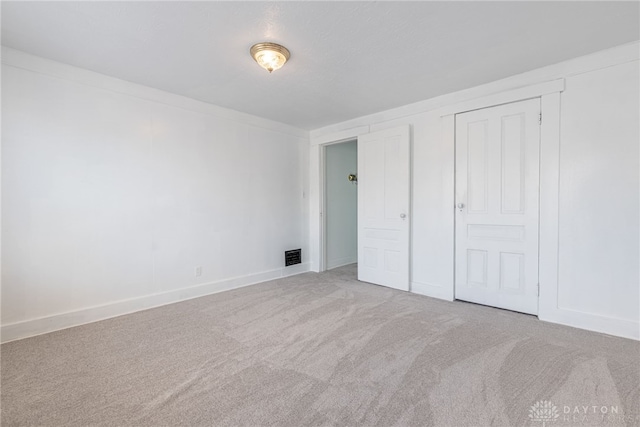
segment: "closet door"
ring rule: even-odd
[[[538,313],[538,262],[540,103],[539,98],[469,112],[456,115],[456,156],[455,295],[457,299],[533,314]]]

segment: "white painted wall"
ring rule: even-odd
[[[640,255],[639,244],[640,226],[640,130],[639,83],[640,69],[638,60],[566,78],[566,91],[562,93],[561,116],[560,186],[559,269],[558,305],[561,309],[637,322],[640,316],[638,308],[640,297]]]
[[[6,49],[2,57],[2,211],[2,329],[4,341],[307,270],[307,265],[284,268],[284,250],[302,247],[305,264],[307,251],[307,203],[303,196],[307,185],[308,133],[292,127],[223,109]],[[202,277],[195,277],[195,267],[202,266]]]
[[[347,181],[348,174],[357,174],[357,141],[328,145],[325,152],[325,191],[326,195],[325,208],[326,232],[326,268],[330,269],[357,262],[357,184]]]
[[[447,143],[441,113],[454,104],[559,78],[565,78],[566,88],[561,95],[561,113],[559,203],[559,270],[557,295],[550,295],[552,308],[541,319],[627,337],[640,338],[639,222],[640,214],[639,137],[640,111],[638,106],[639,80],[639,43],[633,43],[477,87],[311,131],[310,182],[310,235],[311,269],[316,270],[319,264],[319,205],[317,176],[319,145],[403,124],[411,124],[413,136],[412,177],[412,292],[449,299],[453,288],[453,179],[454,147]]]

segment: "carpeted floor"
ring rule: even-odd
[[[93,425],[304,426],[308,425],[435,426],[513,426],[530,425],[545,426],[640,425],[640,342],[540,322],[534,317],[461,302],[451,303],[355,281],[355,265],[320,274],[308,273],[1,345],[1,385],[2,425],[86,426]],[[549,411],[530,413],[531,406],[542,400],[550,401]]]

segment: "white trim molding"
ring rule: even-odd
[[[69,328],[162,306],[260,283],[276,279],[304,273],[309,271],[309,263],[297,265],[214,282],[206,283],[180,289],[118,301],[98,306],[15,323],[2,325],[0,333],[2,343],[30,337]]]
[[[640,341],[640,322],[604,316],[556,307],[546,309],[544,316],[539,315],[540,320],[593,331]]]
[[[559,245],[559,201],[560,167],[560,93],[543,96],[541,100],[541,108],[544,118],[541,128],[540,165],[539,247],[539,279],[540,287],[539,296],[538,317],[542,320],[550,320],[558,309],[557,299],[558,291]]]
[[[440,109],[440,115],[444,116],[461,113],[484,108],[540,97],[550,94],[556,94],[565,90],[565,79],[561,78],[550,81],[518,88],[478,98],[447,106]]]
[[[326,134],[316,137],[311,136],[311,145],[331,145],[335,144],[349,141],[356,140],[359,135],[366,134],[370,132],[370,126],[358,126],[360,127],[340,131],[333,133]]]

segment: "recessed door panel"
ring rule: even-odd
[[[501,142],[501,212],[523,214],[524,210],[525,180],[524,173],[525,149],[524,145],[526,140],[525,135],[525,117],[523,113],[502,117]]]
[[[469,224],[467,227],[467,237],[470,239],[488,239],[497,240],[514,241],[518,242],[523,240],[524,238],[525,231],[523,226],[509,225],[500,225],[478,224]]]
[[[467,166],[468,170],[467,181],[468,194],[467,201],[469,211],[476,213],[484,213],[487,211],[488,185],[488,154],[487,150],[488,124],[487,119],[482,121],[472,122],[467,124]]]
[[[510,253],[500,252],[500,288],[506,290],[518,292],[523,291],[525,281],[524,274],[524,254],[518,253]]]
[[[466,286],[476,286],[487,287],[487,274],[488,254],[486,250],[469,249],[467,252],[467,277]]]
[[[362,252],[362,258],[361,262],[364,267],[373,269],[377,268],[378,263],[377,260],[378,256],[378,252],[377,248],[368,247],[364,247],[361,252]]]

